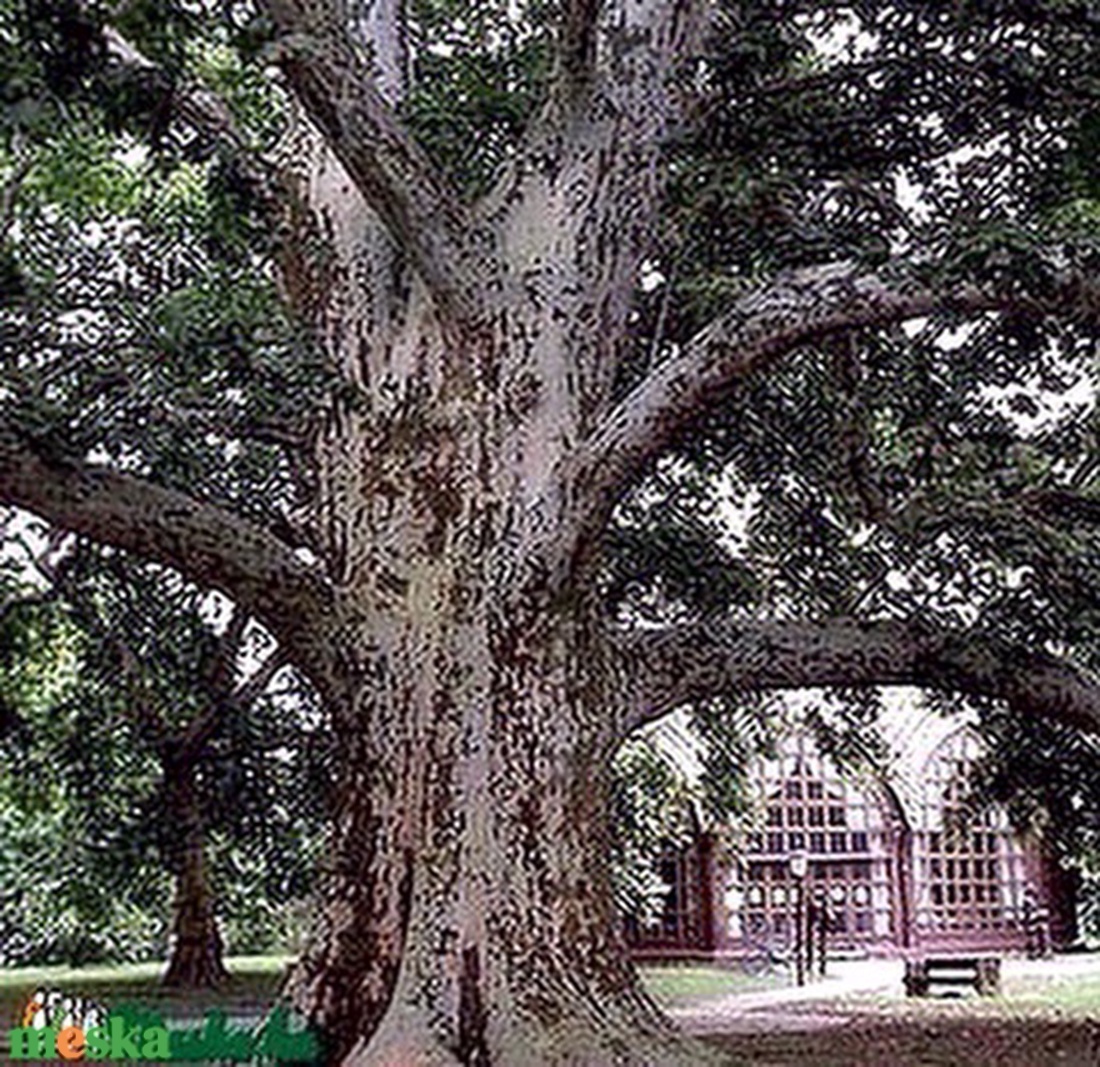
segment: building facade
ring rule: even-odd
[[[747,828],[700,829],[691,845],[662,856],[662,872],[670,888],[660,920],[646,927],[628,922],[627,936],[639,957],[702,958],[789,951],[801,907],[823,909],[829,951],[887,956],[939,951],[1014,952],[1033,948],[1037,935],[1054,946],[1074,939],[1073,880],[1048,857],[1040,840],[1014,833],[1004,812],[995,808],[976,815],[966,809],[967,772],[982,750],[976,733],[968,726],[914,713],[907,723],[896,723],[891,743],[895,755],[888,773],[869,776],[845,774],[818,752],[808,732],[792,732],[775,758],[762,763],[756,772],[757,817]]]

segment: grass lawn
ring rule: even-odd
[[[1073,1020],[1081,1018],[1100,1019],[1100,973],[1068,977],[1018,976],[1004,979],[1001,996],[980,997],[971,993],[957,997],[906,998],[900,994],[856,994],[832,1003],[831,1010],[871,1013],[884,1017],[959,1018],[964,1016],[972,1018],[1023,1017]]]
[[[788,977],[783,972],[773,972],[750,976],[734,968],[720,968],[698,965],[654,965],[639,967],[640,976],[647,990],[659,1001],[671,1004],[676,1002],[729,995],[782,987],[788,983]]]
[[[1100,1019],[1100,975],[1089,975],[1072,978],[1020,978],[1006,984],[1005,999],[1016,1010],[1054,1011],[1072,1015],[1086,1015]]]
[[[108,1002],[130,1000],[156,1002],[170,1011],[174,1007],[202,1007],[207,1004],[230,1005],[243,1002],[268,1002],[274,997],[290,957],[255,957],[231,957],[226,961],[231,977],[224,987],[216,992],[183,994],[161,988],[158,981],[165,965],[159,962],[137,964],[75,968],[61,966],[0,970],[0,1019],[6,1020],[25,1003],[30,993],[41,985]],[[655,966],[640,968],[644,985],[658,999],[667,1002],[713,997],[778,987],[786,983],[786,977],[782,973],[747,976],[738,970],[701,966]]]
[[[137,964],[75,968],[61,966],[0,970],[0,1027],[6,1033],[35,989],[43,986],[68,992],[109,1005],[132,1001],[155,1006],[167,1016],[201,1014],[209,1007],[221,1007],[231,1012],[236,1008],[266,1007],[275,997],[288,957],[231,957],[226,961],[231,979],[218,991],[194,993],[163,989],[158,982],[165,965],[160,962]]]
[[[183,994],[162,989],[159,984],[163,962],[76,968],[61,966],[0,970],[0,1019],[7,1021],[35,988],[43,985],[110,1002],[124,999],[147,1000],[171,1006],[269,1002],[275,995],[290,957],[276,956],[229,957],[230,981],[218,992]],[[909,1000],[896,996],[857,996],[844,1002],[845,1008],[902,1016],[920,1011],[985,1015],[1006,1013],[1100,1016],[1100,972],[1076,977],[1023,977],[1006,980],[1004,997],[988,998]],[[782,971],[749,976],[736,969],[700,965],[650,965],[639,967],[643,983],[658,1000],[669,1004],[784,987],[789,980]]]
[[[1004,997],[906,1000],[902,995],[861,994],[835,1000],[797,1003],[746,1014],[760,1020],[753,1033],[722,1033],[722,1016],[717,1014],[708,1041],[731,1053],[734,1062],[784,1067],[850,1067],[870,1064],[894,1067],[1098,1067],[1100,1058],[1100,967],[1094,972],[1072,977],[1017,977],[1006,980]],[[81,968],[53,967],[0,971],[0,1042],[35,988],[46,985],[114,1005],[130,1000],[161,1010],[165,1017],[200,1017],[209,1007],[221,1007],[232,1016],[238,1012],[263,1013],[275,997],[288,957],[240,957],[226,961],[232,978],[220,991],[195,995],[162,990],[158,984],[163,963]],[[788,978],[782,972],[749,977],[738,970],[698,965],[642,966],[642,980],[656,998],[667,1005],[717,1003],[722,996],[784,986]]]

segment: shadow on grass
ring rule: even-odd
[[[261,1015],[269,1009],[276,997],[289,959],[282,957],[235,957],[226,961],[231,977],[218,988],[211,990],[166,989],[159,984],[165,965],[160,963],[79,968],[47,967],[0,970],[0,1029],[3,1033],[19,1023],[22,1010],[35,990],[44,987],[70,993],[108,1006],[131,1002],[148,1006],[167,1018],[199,1017],[211,1008],[219,1008],[231,1015]]]
[[[743,1063],[792,1067],[850,1067],[863,1064],[895,1067],[1098,1067],[1100,1060],[1100,976],[1073,980],[1012,982],[1008,998],[947,1002],[868,998],[783,1008],[781,1016],[759,1011],[759,1032],[721,1033],[719,1019],[704,1039]],[[53,967],[0,971],[0,1045],[34,990],[45,985],[110,1005],[129,1001],[144,1004],[169,1018],[196,1018],[215,1007],[232,1016],[262,1016],[273,1004],[289,959],[281,957],[238,957],[227,961],[231,977],[220,989],[207,991],[166,990],[159,985],[163,963],[74,969]],[[738,971],[699,966],[642,967],[642,980],[659,1001],[670,1006],[786,986],[788,977],[781,972],[750,977]],[[820,1025],[823,1012],[832,1014],[829,1025]]]
[[[736,1035],[709,1035],[705,1040],[736,1057],[742,1063],[771,1065],[775,1067],[851,1067],[855,1065],[878,1067],[1064,1067],[1096,1067],[1100,1062],[1100,1022],[1081,1019],[1053,1020],[1006,1016],[999,1018],[914,1018],[885,1020],[854,1015],[841,1026],[799,1031],[774,1029],[766,1033]]]

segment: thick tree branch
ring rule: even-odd
[[[203,747],[210,739],[225,716],[242,713],[267,690],[275,676],[288,662],[281,650],[276,648],[246,680],[236,687],[232,686],[231,679],[219,679],[217,687],[212,689],[209,702],[203,712],[195,717],[179,737],[177,743],[179,748],[197,759]]]
[[[0,426],[0,501],[32,511],[52,523],[178,570],[196,583],[219,590],[248,609],[276,635],[293,643],[312,624],[318,627],[331,605],[331,595],[320,573],[300,561],[289,547],[259,525],[215,505],[97,465],[46,458],[13,428]]]
[[[598,31],[598,20],[603,0],[565,0],[559,35],[557,79],[556,91],[570,97],[591,86],[596,70]]]
[[[919,622],[834,620],[820,623],[736,622],[623,632],[614,638],[621,676],[625,679],[625,731],[652,720],[682,704],[722,694],[831,686],[912,685],[1002,699],[1020,710],[1094,732],[1100,732],[1100,683],[1065,661],[1049,654],[962,631],[943,631]]]
[[[445,312],[465,320],[476,320],[481,314],[482,287],[479,283],[486,249],[477,247],[475,225],[456,195],[400,124],[376,84],[367,57],[357,50],[333,3],[304,0],[265,0],[264,5],[279,31],[278,57],[291,89],[363,195],[388,228],[396,243],[408,253],[415,267]]]
[[[261,664],[252,674],[233,690],[230,699],[233,705],[242,710],[246,708],[262,696],[280,670],[288,664],[287,657],[277,648]]]
[[[1056,523],[1094,527],[1100,526],[1100,499],[1065,488],[1053,486],[1025,490],[1012,498],[1022,511],[1050,523]]]
[[[205,672],[207,686],[216,693],[226,692],[232,688],[242,641],[249,619],[248,613],[239,605],[235,605],[225,629],[218,639],[216,647]]]
[[[570,381],[578,436],[589,431],[592,416],[603,409],[613,388],[616,367],[627,349],[622,340],[629,328],[641,265],[651,250],[668,170],[662,158],[670,134],[681,124],[694,87],[690,67],[700,35],[702,3],[690,0],[564,0],[556,71],[544,109],[531,125],[525,145],[478,209],[501,233],[502,256],[534,305],[554,308],[555,316],[537,327],[536,374],[548,381]]]
[[[584,448],[570,460],[569,482],[609,509],[612,495],[704,414],[718,406],[738,380],[799,345],[839,331],[892,324],[940,310],[975,313],[986,311],[1079,312],[1095,315],[1100,311],[1100,284],[1067,272],[1054,280],[1043,297],[1028,297],[1015,288],[1003,290],[994,285],[932,283],[905,263],[874,272],[852,264],[835,264],[799,271],[742,296],[676,353],[658,366],[615,407]]]
[[[1020,491],[951,497],[917,492],[898,509],[876,516],[885,526],[899,531],[909,539],[917,533],[922,541],[929,542],[941,533],[956,530],[962,522],[966,528],[980,527],[986,531],[1007,528],[1024,533],[1039,535],[1044,543],[1055,537],[1062,546],[1063,561],[1068,562],[1077,550],[1072,539],[1077,535],[1100,527],[1100,499],[1075,491],[1072,487],[1055,486],[1029,487]]]

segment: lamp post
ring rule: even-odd
[[[796,900],[795,943],[796,982],[797,986],[804,986],[806,978],[805,881],[808,870],[808,857],[804,850],[790,853],[789,859],[790,871],[795,884]]]
[[[814,892],[814,906],[816,930],[811,923],[810,940],[816,940],[816,970],[819,977],[825,977],[827,956],[827,910],[825,892],[821,887]]]
[[[736,879],[732,879],[727,885],[723,898],[726,914],[727,932],[732,936],[736,928],[742,944],[747,938],[747,932],[745,928],[745,919],[743,911],[744,893],[740,884]]]

